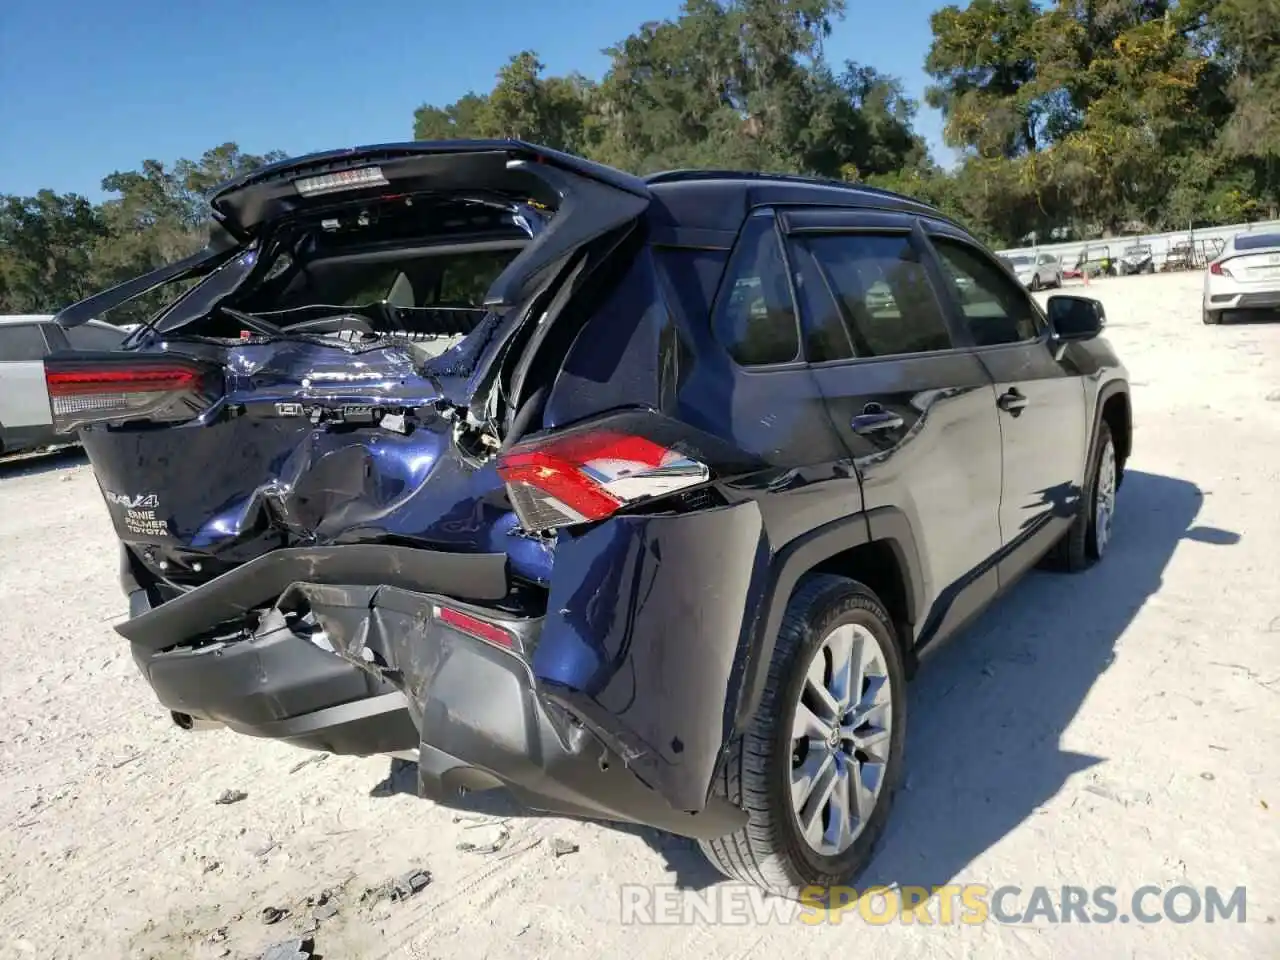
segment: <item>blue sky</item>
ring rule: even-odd
[[[146,157],[169,162],[229,140],[254,153],[278,148],[290,153],[411,138],[413,111],[424,102],[444,105],[470,90],[487,91],[504,60],[521,49],[534,49],[553,74],[575,70],[597,78],[608,68],[602,49],[622,39],[641,22],[674,16],[680,0],[631,0],[626,4],[577,0],[473,0],[461,3],[399,0],[358,0],[324,3],[295,0],[222,0],[216,4],[167,0],[0,0],[0,193],[29,194],[43,187],[100,197],[99,179],[115,169],[133,169]],[[930,39],[928,15],[945,0],[901,0],[869,17],[859,0],[851,0],[850,13],[826,45],[831,62],[854,59],[901,77],[909,93],[920,99],[927,81],[921,67]],[[917,125],[941,160],[941,117],[922,106]]]

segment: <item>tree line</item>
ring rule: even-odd
[[[602,79],[549,75],[533,50],[516,53],[499,71],[491,91],[470,93],[450,104],[421,106],[412,118],[415,139],[512,137],[546,144],[638,173],[691,166],[793,172],[887,187],[930,201],[995,245],[1099,236],[1148,229],[1178,229],[1276,216],[1280,201],[1280,0],[977,0],[935,11],[925,69],[932,81],[924,98],[945,117],[944,140],[961,158],[945,169],[914,128],[919,105],[905,94],[900,80],[863,63],[829,63],[823,43],[846,13],[846,0],[686,0],[677,18],[643,24],[607,52],[611,64]],[[231,142],[168,166],[153,159],[102,180],[103,202],[46,190],[29,197],[0,195],[0,312],[44,312],[177,258],[200,246],[207,214],[203,197],[212,186],[284,154],[250,155]]]

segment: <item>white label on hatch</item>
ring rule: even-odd
[[[159,498],[155,493],[127,495],[104,491],[104,495],[108,503],[123,508],[120,520],[126,531],[139,537],[169,537],[170,531],[167,522],[158,517]]]

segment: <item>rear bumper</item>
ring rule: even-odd
[[[1275,290],[1247,292],[1237,291],[1212,291],[1207,298],[1206,307],[1212,310],[1235,310],[1256,309],[1269,310],[1280,309],[1280,287]]]
[[[322,650],[288,630],[267,631],[253,637],[195,647],[184,642],[221,623],[273,602],[293,581],[313,579],[382,583],[430,583],[436,588],[478,598],[498,598],[506,594],[506,557],[492,554],[455,555],[384,545],[348,545],[280,550],[264,555],[168,602],[153,607],[133,577],[127,551],[122,553],[121,580],[130,600],[130,619],[115,629],[130,642],[135,662],[165,708],[198,720],[219,723],[241,734],[283,740],[297,746],[343,754],[366,755],[415,750],[419,739],[402,693],[388,682]]]
[[[241,734],[284,741],[296,746],[341,754],[366,755],[407,751],[417,748],[418,738],[403,695],[393,686],[321,650],[288,631],[268,636],[197,648],[178,647],[158,652],[138,643],[130,644],[135,662],[163,706],[174,713],[200,721],[221,724]],[[139,590],[129,597],[134,615],[149,610],[145,594]]]
[[[278,737],[328,749],[338,739],[325,718],[378,723],[354,705],[395,704],[388,683],[402,692],[408,714],[388,709],[382,719],[409,717],[413,743],[383,739],[355,746],[345,752],[399,752],[418,747],[422,792],[443,801],[458,801],[458,790],[504,786],[527,805],[553,813],[641,823],[691,837],[718,837],[746,823],[746,813],[709,790],[726,741],[732,735],[740,691],[769,661],[755,650],[771,556],[758,505],[751,501],[687,514],[621,516],[557,542],[555,571],[544,610],[508,591],[504,555],[415,554],[390,561],[400,548],[352,545],[302,553],[281,550],[262,558],[253,577],[233,570],[116,628],[133,643],[135,657],[165,706],[255,735]],[[220,622],[219,640],[199,645],[181,638],[207,637]],[[268,607],[273,611],[245,618],[243,612]]]
[[[391,587],[354,587],[299,584],[281,600],[282,608],[305,604],[324,628],[329,641],[351,662],[382,664],[371,671],[403,677],[413,720],[422,737],[418,752],[419,794],[446,804],[461,804],[464,792],[503,787],[528,807],[558,814],[640,823],[698,839],[720,836],[745,824],[745,812],[714,796],[697,814],[675,809],[638,776],[624,754],[591,732],[578,717],[558,703],[554,693],[535,679],[526,651],[537,643],[544,628],[544,618],[513,618],[482,608],[462,608],[502,627],[513,640],[513,649],[502,648],[455,629],[438,616],[439,605],[462,606],[449,599]]]

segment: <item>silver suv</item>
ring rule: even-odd
[[[43,364],[46,354],[66,349],[109,351],[118,349],[125,331],[100,321],[91,321],[80,327],[65,330],[57,326],[50,315],[0,315],[0,454],[14,453],[56,443],[66,443],[66,437],[59,438],[53,430]]]

